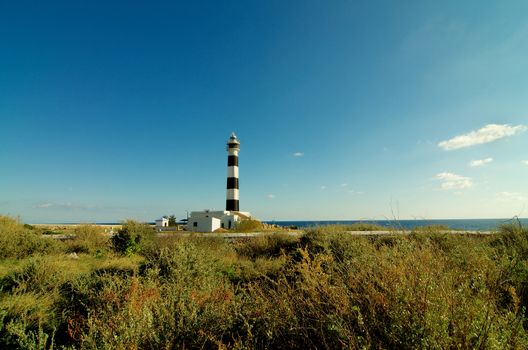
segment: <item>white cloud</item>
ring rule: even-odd
[[[512,136],[523,131],[527,130],[527,127],[523,125],[511,126],[507,124],[489,124],[477,130],[457,136],[448,140],[443,141],[438,144],[439,147],[445,150],[453,150],[472,146],[491,142],[505,137]]]
[[[293,156],[296,157],[303,157],[304,155],[304,153],[302,152],[297,152],[293,153]]]
[[[351,190],[349,190],[348,193],[357,195],[361,195],[365,193],[363,192]]]
[[[95,208],[95,206],[89,206],[85,205],[75,204],[69,202],[65,203],[64,203],[43,202],[36,205],[36,208],[46,208],[67,209],[84,209],[82,210]]]
[[[497,193],[497,196],[499,200],[504,201],[528,201],[528,198],[525,196],[519,193],[515,192],[509,192],[503,191],[505,192],[501,192]]]
[[[470,161],[469,166],[474,167],[479,167],[492,162],[493,160],[493,158],[487,158],[479,160],[474,160]]]
[[[323,190],[324,190],[328,187],[324,185],[320,187],[322,191]]]
[[[267,197],[269,199],[274,199],[275,197],[275,195],[273,194],[267,194],[266,198]]]
[[[71,210],[92,211],[112,209],[119,209],[112,207],[105,207],[94,205],[81,204],[68,202],[63,203],[59,202],[42,202],[35,205],[35,208],[44,209],[51,208],[57,210]]]
[[[436,174],[435,179],[442,181],[441,188],[445,190],[458,189],[463,189],[472,187],[473,183],[471,178],[462,176],[455,174],[447,172]]]
[[[342,182],[341,187],[346,187],[349,185],[347,183],[343,183]]]
[[[48,208],[53,206],[53,203],[40,203],[35,206],[38,208]]]
[[[527,165],[528,165],[528,160],[524,160],[520,162],[524,164]]]

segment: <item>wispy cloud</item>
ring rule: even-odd
[[[73,211],[99,212],[123,212],[129,209],[121,207],[104,206],[85,204],[66,202],[39,202],[33,206],[38,209],[47,210]]]
[[[517,192],[509,192],[503,191],[505,192],[501,192],[497,193],[497,198],[501,201],[528,201],[528,197],[525,196]]]
[[[273,194],[268,194],[265,196],[269,199],[274,199],[275,197],[275,195]]]
[[[442,181],[441,188],[445,190],[458,189],[463,189],[472,187],[473,183],[471,178],[462,176],[452,173],[446,172],[436,174],[435,179]]]
[[[98,208],[96,206],[84,205],[79,204],[75,204],[68,202],[64,203],[52,202],[40,202],[42,203],[38,203],[35,207],[37,208],[44,209],[54,208],[52,209],[61,209],[82,210],[86,210]]]
[[[524,160],[520,162],[523,163],[521,164],[528,165],[528,160]]]
[[[361,195],[365,193],[364,192],[352,190],[348,190],[347,192],[351,194],[357,195]]]
[[[342,182],[341,187],[346,187],[349,185],[347,183],[343,183]]]
[[[323,185],[319,188],[322,190],[324,190],[328,187],[327,186]]]
[[[304,155],[304,153],[302,152],[297,152],[293,153],[293,156],[296,157],[303,157]]]
[[[437,145],[446,151],[458,149],[491,142],[505,137],[512,136],[523,131],[527,130],[527,127],[523,125],[511,126],[507,124],[489,124],[479,129],[465,134],[459,135],[453,138],[441,142]]]
[[[421,57],[426,52],[439,52],[438,45],[434,45],[439,42],[445,43],[458,44],[462,42],[467,36],[468,31],[465,23],[442,16],[434,16],[425,20],[421,25],[417,26],[405,36],[401,42],[401,50],[404,55],[412,57]]]
[[[47,202],[45,203],[40,203],[36,205],[36,208],[48,208],[54,206],[54,204],[52,203]]]
[[[478,167],[483,166],[487,164],[492,162],[493,160],[493,158],[484,158],[486,159],[477,160],[473,160],[469,162],[469,166],[474,167]]]

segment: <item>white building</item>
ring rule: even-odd
[[[227,229],[233,229],[240,220],[251,218],[250,213],[229,211],[219,211],[205,210],[203,211],[195,211],[190,214],[187,225],[187,230],[195,232],[213,232],[220,228]]]
[[[169,226],[169,222],[168,218],[164,217],[161,218],[156,220],[155,219],[155,224],[156,228],[167,227]]]

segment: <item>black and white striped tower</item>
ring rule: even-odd
[[[239,211],[239,184],[238,159],[238,155],[240,147],[240,143],[236,136],[233,131],[227,143],[228,159],[227,189],[226,202],[226,211]]]

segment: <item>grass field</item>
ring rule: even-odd
[[[62,242],[42,237],[42,228],[24,225],[9,217],[0,217],[0,349],[80,349],[265,348],[367,348],[386,349],[437,348],[476,349],[528,348],[526,309],[528,302],[528,230],[517,225],[504,226],[496,234],[484,236],[446,234],[439,228],[421,229],[406,235],[352,236],[345,234],[349,227],[339,226],[312,228],[300,237],[277,233],[231,242],[212,237],[157,237],[151,227],[131,221],[125,223],[117,236],[109,238],[99,226],[81,225],[74,228],[75,239]]]

